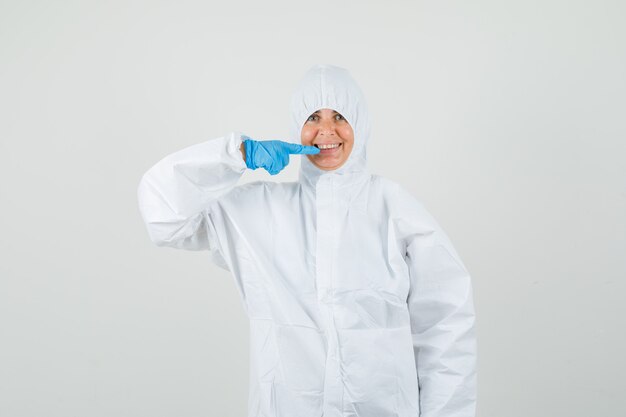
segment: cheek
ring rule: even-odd
[[[304,144],[310,144],[316,136],[316,134],[315,130],[307,127],[304,127],[301,132],[301,142]]]
[[[347,143],[352,144],[354,140],[353,131],[351,127],[349,127],[342,129],[341,134],[341,135]]]

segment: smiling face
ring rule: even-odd
[[[301,144],[309,146],[315,146],[320,148],[320,153],[313,155],[307,155],[307,158],[317,167],[323,170],[335,170],[342,166],[348,158],[353,147],[354,141],[354,134],[352,128],[346,119],[340,114],[334,110],[330,109],[320,109],[309,116],[303,126],[301,133]]]

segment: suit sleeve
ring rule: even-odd
[[[168,155],[153,166],[142,176],[137,191],[140,212],[151,240],[156,245],[188,250],[210,250],[217,264],[228,270],[219,252],[219,246],[210,210],[219,197],[232,189],[246,170],[246,165],[240,150],[242,135],[237,132],[232,132],[225,136],[193,145]]]
[[[405,191],[401,195],[404,212],[401,222],[406,251],[405,257],[410,277],[410,288],[407,301],[410,316],[413,345],[418,377],[421,417],[475,417],[477,380],[476,370],[477,362],[477,347],[475,333],[475,316],[471,277],[446,234],[422,204]]]

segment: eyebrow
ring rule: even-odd
[[[312,114],[317,114],[321,111],[319,109],[318,111],[316,111]],[[339,112],[338,112],[334,110],[333,109],[333,113],[339,114]]]

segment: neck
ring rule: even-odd
[[[358,183],[360,179],[366,178],[370,175],[364,158],[360,158],[356,155],[351,155],[349,159],[340,167],[334,170],[323,170],[314,165],[309,159],[305,157],[301,158],[301,164],[299,174],[299,180],[304,186],[309,186],[314,190],[321,177],[331,177],[334,183],[340,187]]]

